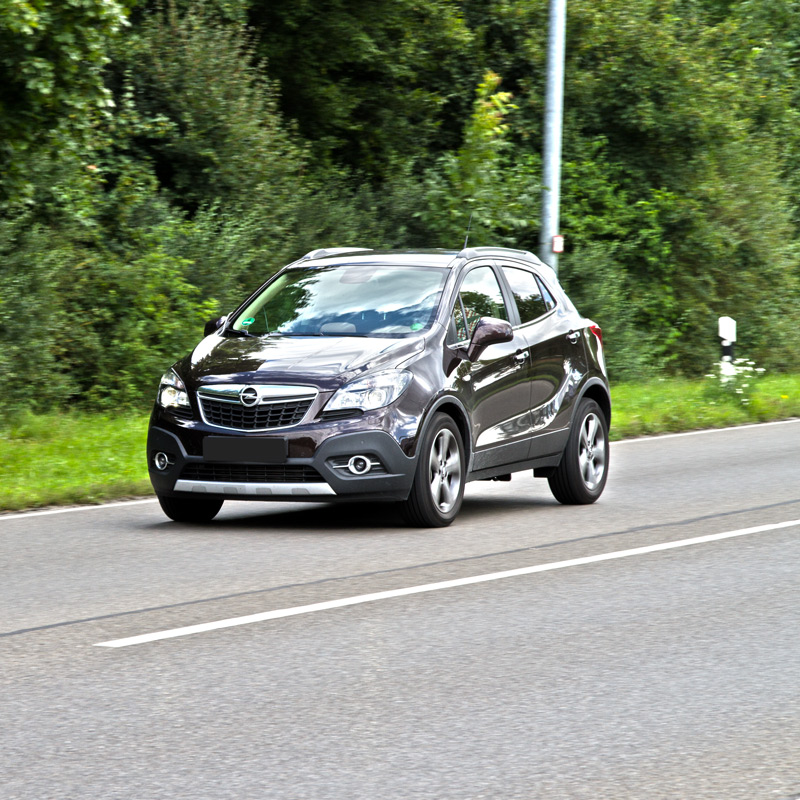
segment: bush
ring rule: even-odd
[[[58,291],[64,262],[68,255],[60,238],[45,226],[33,222],[27,213],[0,221],[0,284],[3,288],[0,298],[0,372],[3,376],[3,385],[0,391],[0,411],[7,413],[14,409],[40,410],[62,402],[76,392],[76,384],[68,363],[62,360],[65,334],[70,324]]]

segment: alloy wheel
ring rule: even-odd
[[[458,501],[462,479],[462,469],[460,453],[458,443],[453,433],[449,429],[445,428],[438,432],[431,448],[429,460],[429,483],[432,500],[441,513],[448,514]]]
[[[606,466],[606,442],[603,428],[597,415],[593,411],[584,418],[581,428],[579,443],[579,453],[578,457],[580,473],[586,488],[592,491],[602,482]]]

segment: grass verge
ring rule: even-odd
[[[144,456],[148,414],[136,412],[112,416],[72,412],[37,416],[28,413],[0,426],[0,512],[52,505],[92,503],[151,493]],[[717,391],[710,380],[658,379],[637,384],[612,384],[613,414],[611,440],[640,436],[800,417],[800,375],[778,375],[760,378],[756,383],[746,406],[734,395]]]
[[[721,391],[711,380],[658,379],[640,383],[612,384],[612,440],[647,435],[722,427],[800,417],[800,375],[775,375],[756,379],[747,405],[743,404],[735,395]]]
[[[53,505],[92,503],[151,493],[145,458],[146,433],[149,414],[132,412],[112,416],[108,415],[71,412],[40,415],[25,414],[6,424],[0,432],[0,509],[5,511]]]

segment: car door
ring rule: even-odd
[[[528,452],[531,423],[530,408],[531,395],[527,377],[526,341],[523,335],[515,333],[513,341],[492,345],[486,348],[476,362],[463,361],[456,370],[454,388],[470,411],[472,424],[474,461],[473,470],[479,470],[525,460]],[[472,267],[462,276],[451,314],[451,345],[465,348],[480,317],[492,317],[511,321],[508,305],[493,265],[485,262]]]
[[[541,278],[531,269],[516,264],[502,263],[500,267],[517,310],[520,324],[515,330],[524,340],[528,355],[528,376],[531,394],[531,438],[529,458],[537,458],[560,452],[565,444],[574,393],[587,369],[582,336],[570,326],[575,323],[568,310],[559,306]]]

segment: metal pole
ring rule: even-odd
[[[566,14],[566,0],[549,0],[549,25],[544,129],[542,209],[540,236],[540,258],[558,273],[558,257],[553,248],[554,237],[559,233],[560,175],[563,106],[564,68]]]

